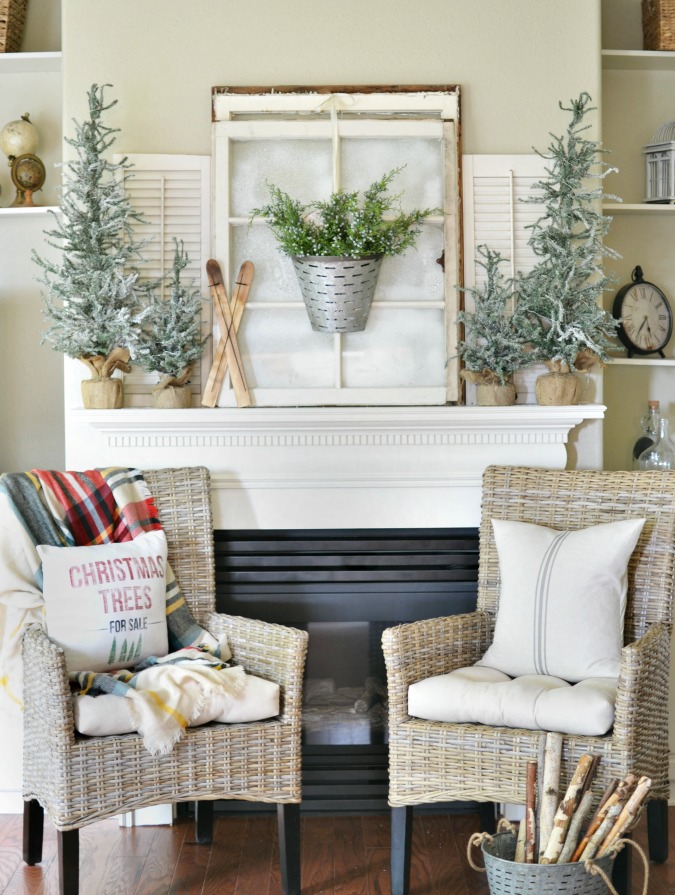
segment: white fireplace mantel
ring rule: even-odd
[[[103,411],[77,409],[67,412],[66,462],[69,469],[82,469],[113,464],[152,468],[161,466],[204,465],[212,470],[215,528],[461,527],[478,525],[481,474],[491,463],[564,468],[568,463],[567,443],[571,431],[587,421],[603,419],[605,407],[594,403],[559,407],[528,405],[489,408],[476,406],[275,408],[158,410],[146,407]]]

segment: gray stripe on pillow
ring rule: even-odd
[[[533,644],[533,660],[537,674],[549,674],[546,657],[546,640],[548,624],[548,611],[549,605],[550,583],[557,557],[564,541],[571,532],[560,532],[552,541],[543,556],[537,580],[535,594]]]

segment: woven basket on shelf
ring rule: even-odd
[[[675,0],[642,0],[643,49],[648,50],[655,50],[670,51],[675,50]]]
[[[28,0],[0,0],[0,52],[18,52],[21,44],[27,4]]]

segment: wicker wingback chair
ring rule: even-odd
[[[651,858],[660,862],[667,858],[668,741],[668,695],[675,542],[675,474],[656,472],[566,471],[492,466],[485,471],[483,483],[477,610],[473,613],[423,621],[387,629],[383,635],[389,698],[389,803],[392,807],[392,895],[405,895],[408,889],[413,805],[462,800],[524,804],[527,760],[538,760],[545,732],[528,730],[419,720],[408,715],[408,687],[417,681],[477,662],[491,643],[499,597],[499,564],[491,520],[495,518],[539,524],[559,529],[577,529],[625,518],[646,517],[646,522],[629,565],[629,585],[623,649],[613,729],[602,737],[564,736],[561,779],[569,780],[581,754],[588,752],[602,757],[593,787],[598,797],[611,780],[631,771],[653,778],[648,817]]]
[[[75,731],[64,654],[38,626],[31,626],[24,635],[25,711],[24,734],[24,858],[29,865],[41,861],[43,818],[45,810],[58,831],[60,892],[69,895],[78,893],[78,829],[95,821],[132,810],[168,802],[195,800],[197,841],[211,841],[213,799],[236,799],[277,804],[283,892],[289,895],[300,893],[299,838],[299,805],[301,798],[301,705],[302,681],[307,643],[307,632],[272,624],[215,613],[215,573],[209,473],[204,467],[145,471],[167,537],[169,560],[195,618],[215,636],[227,633],[234,660],[252,674],[281,684],[281,713],[276,719],[242,724],[209,724],[188,729],[169,755],[153,756],[146,750],[139,734],[86,738]]]

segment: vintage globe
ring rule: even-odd
[[[33,192],[41,189],[45,181],[45,167],[41,160],[36,156],[29,154],[23,154],[15,159],[12,165],[12,180],[15,186],[20,190]]]
[[[28,112],[19,119],[6,124],[0,132],[0,148],[10,159],[27,154],[33,154],[37,148],[39,140],[37,129],[30,121]]]

